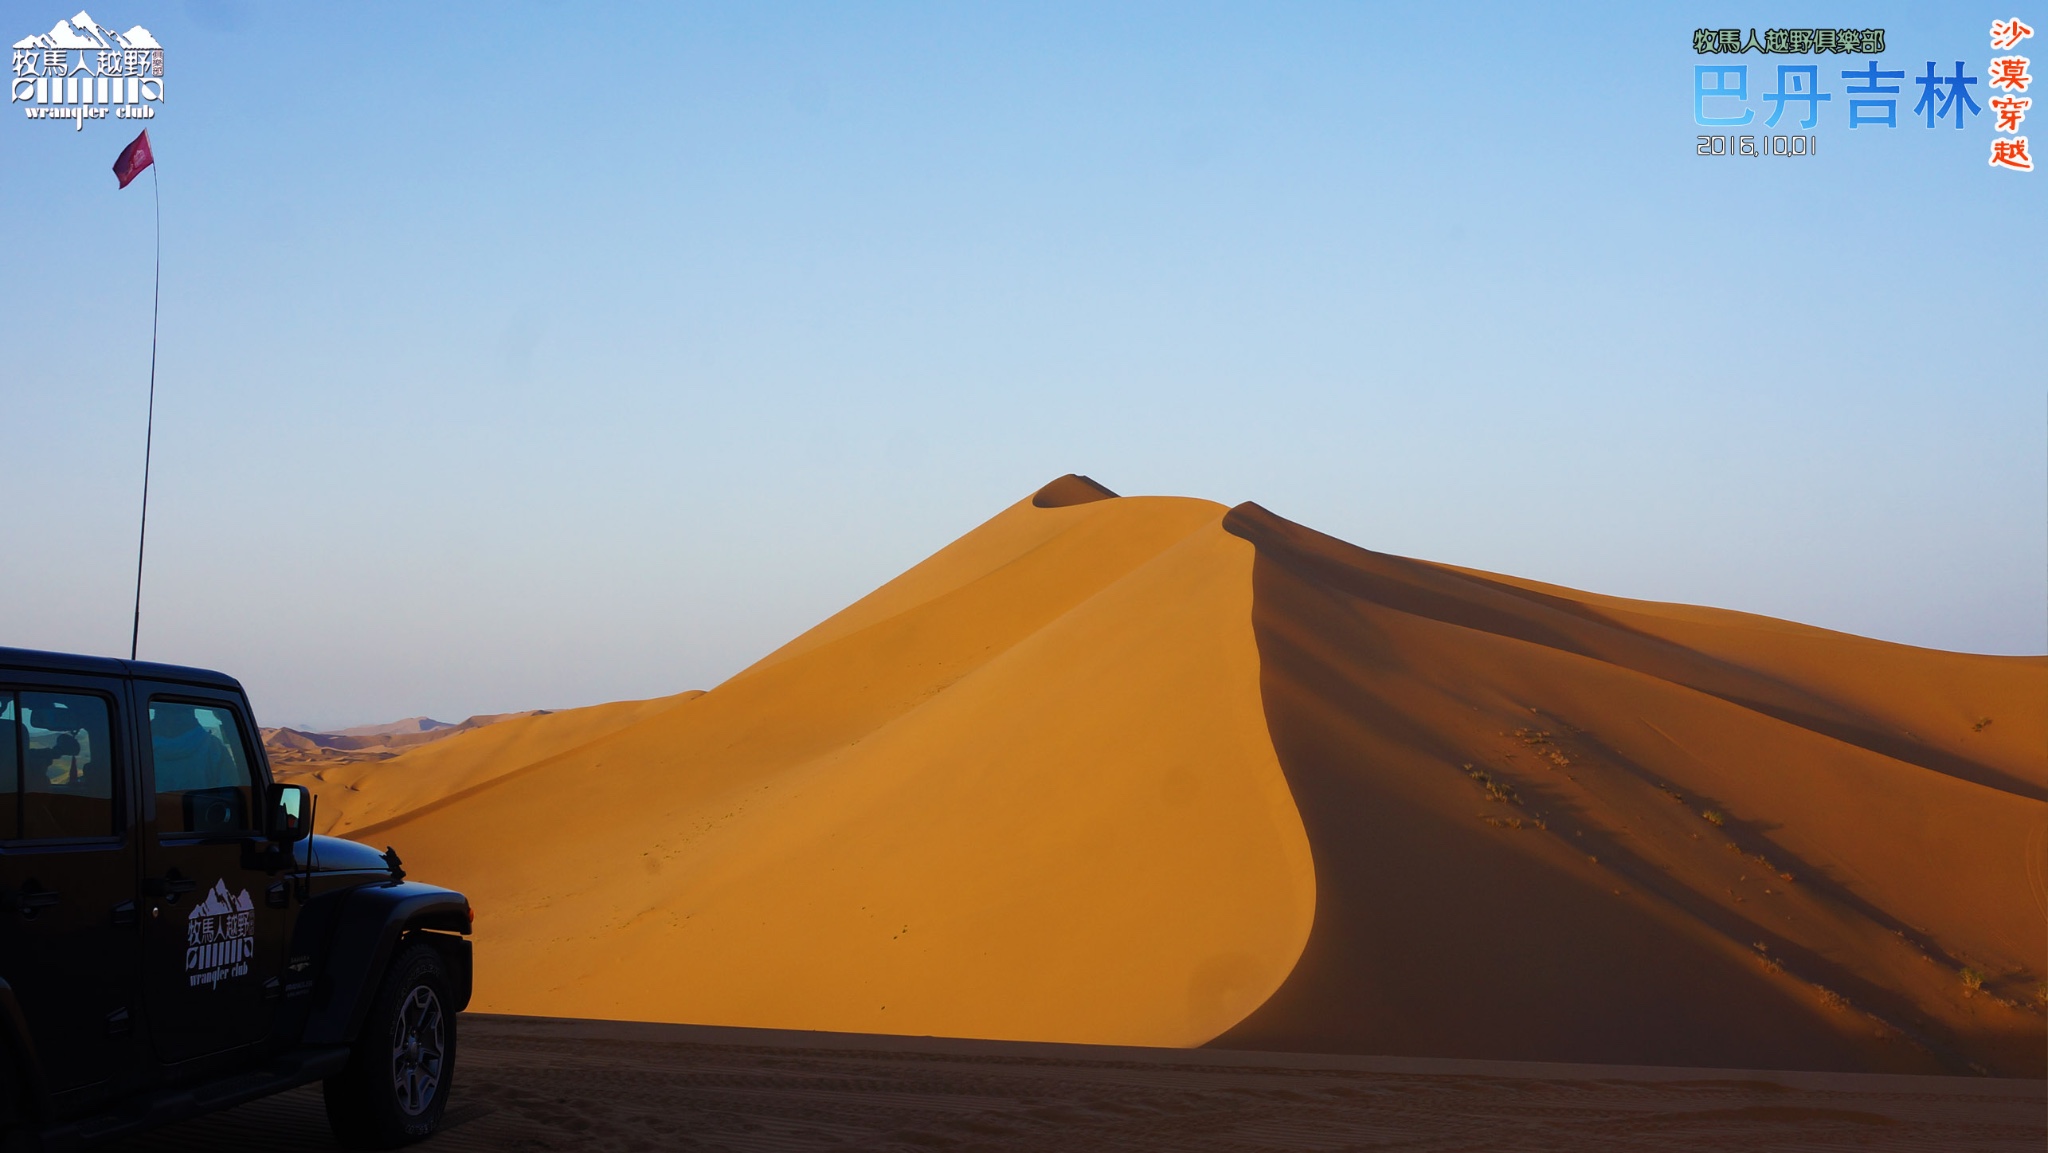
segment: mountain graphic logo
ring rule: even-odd
[[[139,50],[156,50],[162,47],[147,29],[137,25],[124,33],[119,33],[100,25],[84,10],[67,20],[59,19],[48,33],[26,37],[11,46],[17,50],[64,50],[107,51],[124,49]]]
[[[123,32],[101,25],[82,9],[69,19],[59,19],[48,32],[30,35],[12,43],[9,103],[28,105],[22,110],[27,119],[58,123],[80,131],[88,121],[154,119],[164,99],[164,49],[153,33],[138,24]]]
[[[247,888],[238,893],[230,893],[223,878],[193,908],[188,916],[185,967],[189,986],[217,987],[221,981],[246,976],[255,950],[253,901]]]

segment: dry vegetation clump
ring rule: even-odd
[[[1573,761],[1556,745],[1549,730],[1529,729],[1517,729],[1513,735],[1524,745],[1531,748],[1557,768],[1569,768]]]
[[[1465,763],[1461,767],[1470,778],[1483,789],[1488,797],[1493,801],[1526,807],[1523,800],[1511,784],[1470,763]],[[1490,826],[1498,828],[1519,829],[1530,827],[1547,831],[1548,825],[1541,815],[1532,815],[1526,820],[1520,816],[1498,817],[1481,814],[1481,819]]]
[[[1463,767],[1468,776],[1481,786],[1490,798],[1496,801],[1521,805],[1521,800],[1511,785],[1494,777],[1486,771],[1467,763]]]
[[[1967,995],[1972,995],[1982,990],[1986,979],[1982,972],[1966,965],[1959,970],[1959,976]]]
[[[1992,723],[1992,718],[1986,717],[1982,717],[1972,725],[1973,732],[1981,732]]]
[[[1716,809],[1706,809],[1701,814],[1702,818],[1716,827],[1724,827],[1726,822],[1726,815]]]

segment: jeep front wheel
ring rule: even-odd
[[[438,952],[428,944],[416,943],[403,950],[392,965],[364,1023],[346,1069],[323,1084],[330,1129],[344,1144],[357,1147],[391,1148],[425,1138],[438,1129],[452,1083],[456,1043],[456,1027],[445,966]]]

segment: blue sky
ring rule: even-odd
[[[1983,75],[1990,19],[2017,14],[2048,30],[2048,8],[1870,4],[1833,8],[1471,5],[1420,14],[1377,5],[154,5],[93,3],[102,25],[146,24],[166,47],[166,106],[150,127],[161,163],[164,271],[158,420],[142,656],[222,667],[245,679],[266,722],[326,724],[586,703],[711,685],[1063,471],[1085,471],[1119,491],[1247,500],[1365,546],[1625,595],[1729,606],[1915,644],[2010,654],[2048,649],[2048,394],[2044,394],[2044,180],[1988,169],[1989,110],[1960,129],[1920,127],[1909,111],[1925,60]],[[133,125],[30,122],[11,104],[1,125],[1,489],[19,526],[0,562],[0,644],[125,653],[148,358],[150,187],[117,191],[108,168]],[[1740,161],[1695,156],[1692,29],[1821,21],[1887,29],[1884,68],[1908,70],[1899,129],[1847,129],[1840,57],[1822,57],[1818,157]],[[76,10],[11,0],[0,11],[10,43]],[[1775,59],[1747,55],[1759,123]]]

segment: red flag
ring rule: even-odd
[[[119,181],[119,187],[124,189],[144,170],[153,165],[153,156],[146,128],[121,152],[113,166],[113,171]]]

